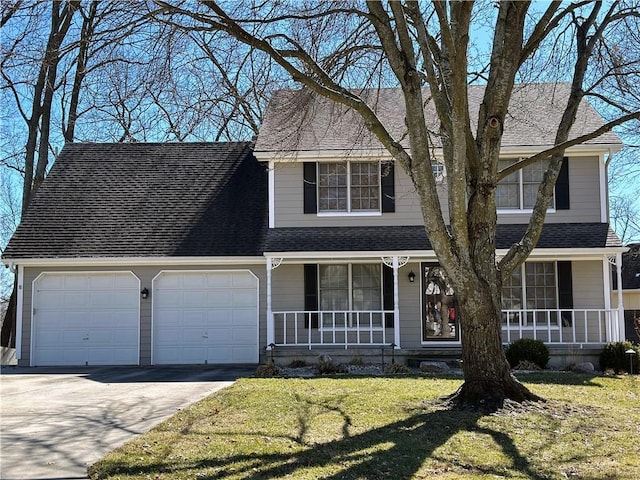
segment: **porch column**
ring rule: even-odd
[[[275,328],[272,310],[272,276],[273,262],[271,257],[267,257],[266,262],[266,298],[267,332],[266,337],[267,351],[272,349],[271,345],[275,343]]]
[[[612,257],[605,256],[603,260],[603,275],[604,297],[604,305],[606,313],[606,338],[608,342],[615,341],[617,340],[617,322],[613,322],[611,299],[612,295],[611,274],[611,266],[614,262]]]
[[[393,256],[393,262],[392,264],[394,280],[394,339],[395,349],[400,349],[400,340],[399,317],[399,294],[398,277],[399,261],[398,256]]]
[[[617,290],[618,310],[618,326],[619,336],[618,340],[625,341],[625,320],[624,315],[623,294],[622,275],[621,271],[622,265],[622,253],[617,253],[616,256]]]

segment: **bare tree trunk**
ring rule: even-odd
[[[501,313],[498,300],[494,298],[489,286],[480,284],[477,288],[458,296],[461,327],[464,338],[462,345],[464,384],[451,398],[455,403],[462,405],[478,405],[491,409],[502,407],[506,399],[522,402],[527,400],[536,401],[542,399],[531,392],[512,375],[503,348],[501,336]]]
[[[0,332],[0,346],[15,348],[16,344],[16,317],[17,295],[17,283],[14,279],[14,285],[12,291],[4,317],[2,321],[2,326]]]

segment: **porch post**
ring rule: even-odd
[[[398,256],[393,256],[393,264],[392,264],[394,280],[394,339],[395,349],[400,349],[400,341],[399,318],[399,296],[398,275],[399,263]]]
[[[273,265],[272,258],[267,257],[266,262],[266,299],[267,333],[266,338],[267,350],[271,350],[271,345],[275,343],[275,328],[272,310],[272,273]]]
[[[617,290],[618,310],[618,328],[619,336],[618,340],[625,340],[626,335],[625,332],[625,320],[624,315],[623,294],[622,275],[621,271],[622,265],[622,253],[617,253],[616,256]]]
[[[607,342],[617,341],[617,322],[614,324],[612,312],[611,297],[612,297],[611,274],[611,265],[614,261],[606,254],[603,259],[603,275],[604,297],[604,304],[606,313],[605,317],[608,321],[606,323],[606,336]]]

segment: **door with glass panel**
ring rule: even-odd
[[[459,341],[460,337],[458,312],[455,293],[442,267],[437,264],[423,263],[421,268],[422,272],[421,284],[422,290],[422,342],[441,341]]]

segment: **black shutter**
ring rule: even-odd
[[[383,264],[382,269],[383,304],[383,310],[394,310],[394,280],[393,269]],[[394,317],[393,313],[385,313],[385,328],[394,328]]]
[[[304,264],[304,307],[305,311],[318,311],[318,266],[314,264]],[[311,313],[311,328],[318,328],[318,313]],[[305,316],[305,328],[309,328],[309,318]]]
[[[316,170],[316,162],[305,162],[303,165],[303,180],[304,210],[304,214],[313,213],[317,213],[317,206],[316,179],[317,175]]]
[[[381,179],[382,201],[382,212],[395,212],[395,187],[394,183],[395,177],[395,173],[394,162],[386,162],[381,165]]]
[[[567,157],[564,157],[563,161],[556,183],[555,188],[556,210],[565,210],[570,209],[569,178],[569,161]]]
[[[558,261],[557,264],[558,288],[558,307],[561,309],[573,309],[573,299],[572,276],[572,265],[571,261]],[[571,326],[571,312],[561,312],[562,322],[562,326]]]

